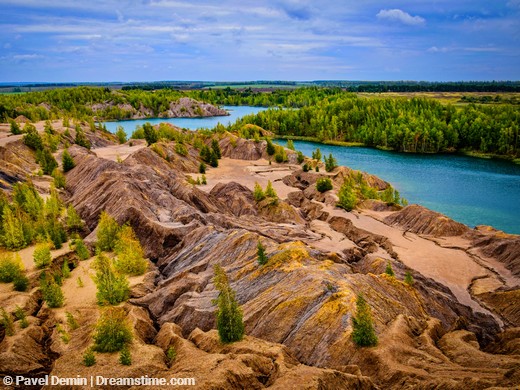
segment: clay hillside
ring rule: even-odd
[[[361,198],[350,212],[338,206],[340,188],[346,181],[360,193],[379,194],[392,187],[382,179],[341,166],[327,172],[324,165],[279,146],[271,156],[261,128],[254,140],[223,132],[190,132],[170,127],[166,138],[149,145],[143,138],[119,144],[114,136],[99,129],[93,132],[86,123],[65,128],[60,120],[49,124],[35,123],[36,132],[59,165],[55,170],[49,156],[21,135],[11,136],[8,125],[2,125],[0,143],[0,184],[3,194],[3,235],[15,250],[3,250],[1,262],[20,265],[21,274],[0,285],[0,375],[73,377],[78,376],[196,378],[196,389],[466,389],[517,388],[520,382],[520,238],[486,227],[472,229],[418,205],[401,206],[395,202]],[[246,335],[239,342],[221,343],[217,330],[215,264],[223,268],[242,311]],[[119,352],[102,352],[100,326],[109,314],[121,319],[130,331],[124,351],[131,363]],[[360,294],[364,298],[378,342],[362,347],[353,339],[353,318],[359,319]],[[108,273],[130,289],[128,294],[103,300],[99,287]],[[112,269],[141,250],[146,262],[141,272],[122,273]],[[17,245],[15,238],[17,206],[26,230]],[[107,226],[115,226],[120,238],[116,243],[98,242],[107,236]],[[28,240],[30,224],[48,226]],[[51,238],[50,259],[43,261],[46,237]],[[265,250],[266,262],[259,264],[259,242]],[[264,191],[270,182],[274,191],[259,196],[257,183]],[[329,178],[333,189],[316,189]],[[132,253],[121,242],[132,246]]]

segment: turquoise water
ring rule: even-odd
[[[456,220],[472,227],[483,224],[492,226],[509,233],[520,234],[520,166],[505,161],[482,159],[456,155],[429,155],[405,154],[360,147],[347,147],[323,145],[311,142],[294,141],[295,147],[306,155],[311,157],[312,151],[319,147],[323,155],[333,154],[340,165],[344,165],[376,175],[393,184],[410,203],[416,203],[442,213]],[[277,140],[278,144],[285,145],[287,141]]]
[[[122,126],[129,137],[137,126],[141,126],[145,123],[148,122],[154,125],[165,122],[170,123],[181,128],[184,128],[194,130],[204,128],[210,129],[214,127],[219,123],[226,125],[233,123],[239,118],[249,114],[254,114],[267,109],[263,107],[243,106],[221,106],[231,114],[228,116],[224,116],[197,118],[152,118],[133,120],[129,120],[110,122],[104,122],[109,132],[114,132],[117,130],[117,126]]]

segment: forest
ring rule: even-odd
[[[253,116],[246,116],[230,127],[230,130],[236,130],[245,124],[255,124],[281,136],[311,137],[319,141],[334,141],[363,143],[367,146],[391,149],[402,152],[427,153],[466,151],[492,154],[515,158],[520,157],[520,109],[518,105],[505,103],[502,99],[464,99],[469,103],[444,104],[435,99],[419,97],[387,97],[379,95],[361,96],[336,88],[307,87],[290,90],[284,89],[262,92],[249,89],[241,90],[229,88],[182,91],[171,89],[148,91],[140,89],[114,90],[107,88],[78,87],[20,94],[0,95],[0,118],[7,121],[21,115],[35,121],[65,117],[91,121],[93,116],[100,120],[126,119],[130,114],[129,107],[136,109],[143,107],[152,111],[155,116],[167,110],[171,102],[185,96],[209,103],[221,105],[245,105],[271,107],[270,109]]]

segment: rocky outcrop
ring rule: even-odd
[[[436,237],[447,236],[459,236],[466,233],[470,230],[466,225],[456,222],[441,214],[417,205],[411,205],[385,218],[384,222],[392,226],[397,226],[407,231],[420,234],[431,235]]]
[[[221,202],[226,205],[231,212],[236,216],[239,217],[243,215],[257,215],[258,213],[255,200],[254,200],[252,192],[247,187],[235,182],[225,184],[219,183],[213,187],[210,193],[212,195]]]

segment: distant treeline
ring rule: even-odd
[[[397,97],[361,97],[340,88],[325,88],[313,87],[275,90],[267,93],[250,90],[223,89],[180,91],[169,89],[146,91],[139,89],[113,91],[108,88],[77,87],[14,95],[0,95],[0,118],[7,120],[23,115],[33,121],[67,117],[88,120],[94,115],[107,120],[128,118],[132,109],[138,110],[147,109],[155,116],[169,109],[170,103],[184,96],[215,104],[246,105],[276,107],[252,116],[247,116],[234,125],[234,129],[248,123],[255,124],[280,135],[315,137],[322,141],[331,140],[363,143],[369,146],[391,148],[398,151],[425,153],[432,153],[465,149],[472,151],[497,154],[512,157],[520,157],[520,110],[518,106],[495,101],[491,104],[481,105],[471,103],[458,106],[443,104],[434,99]]]

